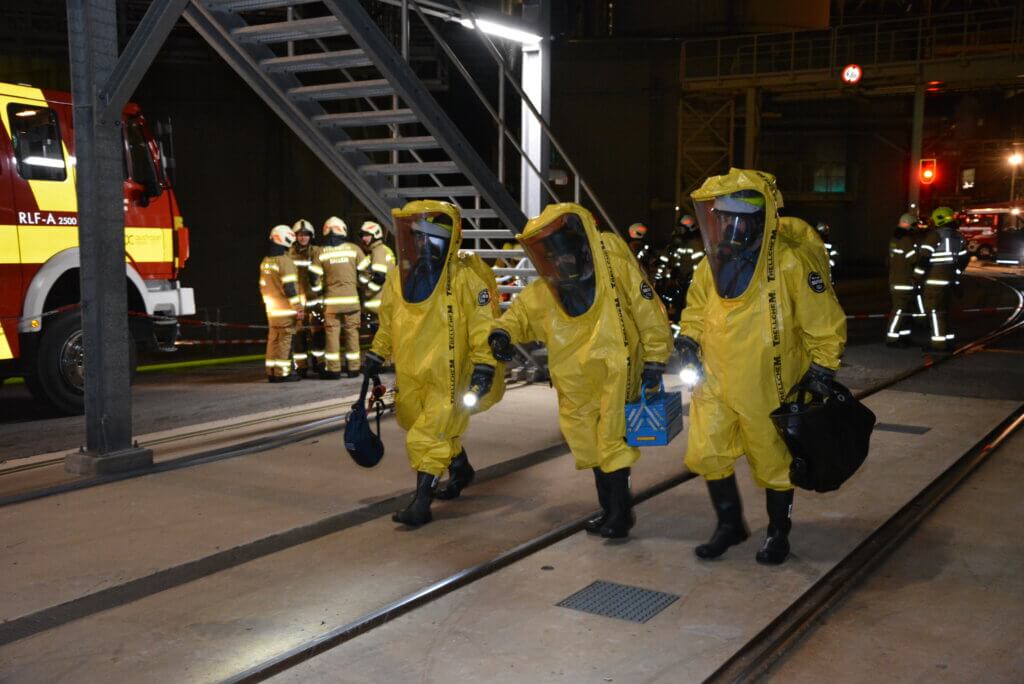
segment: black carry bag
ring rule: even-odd
[[[823,396],[798,385],[793,388],[785,403],[771,413],[771,421],[786,444],[792,457],[790,476],[792,484],[800,488],[820,492],[829,492],[837,489],[858,470],[868,454],[870,437],[877,418],[872,411],[855,398],[848,388],[837,382],[831,381],[829,394]]]
[[[383,402],[375,392],[372,403],[376,411],[376,434],[371,428],[366,406],[366,396],[369,388],[370,378],[365,376],[359,398],[350,411],[347,417],[344,435],[345,448],[354,461],[359,465],[366,468],[371,468],[379,463],[384,453],[384,446],[379,436],[381,415],[383,411]],[[380,378],[374,378],[375,387],[380,385]]]

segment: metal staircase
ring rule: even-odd
[[[514,198],[503,187],[363,7],[353,0],[196,0],[183,13],[187,20],[385,226],[390,224],[390,210],[413,198],[441,198],[459,205],[470,226],[463,234],[472,241],[506,238],[527,221]]]

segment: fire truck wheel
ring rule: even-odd
[[[77,311],[57,316],[43,331],[34,366],[35,373],[26,377],[26,383],[35,398],[48,404],[59,413],[66,415],[80,414],[84,412],[84,351],[82,334],[81,317]],[[133,341],[129,346],[130,379],[134,380],[136,361],[135,345]]]

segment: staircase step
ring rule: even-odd
[[[460,212],[463,219],[474,219],[497,218],[497,213],[492,209],[461,209]]]
[[[500,229],[463,229],[462,234],[464,239],[499,239],[513,241],[513,236],[508,230]],[[467,218],[463,210],[463,218]]]
[[[272,73],[298,73],[318,71],[333,69],[344,69],[371,65],[372,61],[363,50],[359,49],[314,53],[265,59],[260,62],[261,67],[266,71]]]
[[[336,142],[334,147],[340,151],[353,150],[358,150],[366,152],[373,152],[403,150],[415,150],[436,149],[440,147],[435,138],[431,136],[405,136],[407,137],[387,138],[357,139]]]
[[[409,175],[432,174],[445,174],[460,173],[460,169],[454,161],[429,161],[427,162],[393,163],[379,164],[369,164],[358,167],[361,174],[368,175],[378,174],[387,175]]]
[[[346,31],[340,22],[333,16],[329,16],[240,27],[232,30],[232,34],[239,42],[271,44],[284,42],[346,35]]]
[[[395,124],[414,123],[418,121],[416,115],[409,109],[398,109],[396,110],[382,110],[318,115],[312,118],[316,124],[322,126],[330,126],[353,127]]]
[[[393,95],[394,91],[390,84],[384,79],[368,80],[345,82],[291,88],[287,91],[289,96],[295,99],[307,99],[321,101],[350,99]]]
[[[526,256],[525,251],[521,249],[512,249],[508,250],[500,249],[469,249],[474,253],[482,258],[489,259],[520,259]],[[519,271],[522,269],[515,269],[514,270]]]
[[[226,0],[213,3],[213,8],[220,11],[239,12],[251,11],[296,6],[307,4],[321,1],[319,0]]]
[[[381,191],[381,195],[385,197],[412,198],[435,198],[471,196],[478,196],[478,191],[475,186],[441,186],[419,187],[386,188]]]
[[[504,268],[496,267],[492,269],[496,277],[508,276],[519,277],[535,277],[538,275],[535,269],[529,268],[525,268],[521,269],[517,268]]]
[[[499,285],[498,288],[499,293],[505,293],[514,294],[520,292],[524,289],[524,286],[518,286]]]

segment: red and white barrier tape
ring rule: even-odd
[[[220,340],[206,340],[184,339],[180,339],[175,342],[175,346],[190,346],[213,345],[228,345],[251,344],[264,344],[268,341],[265,339],[242,339]]]

